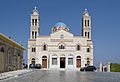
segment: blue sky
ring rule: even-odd
[[[36,6],[40,14],[40,34],[43,35],[47,35],[51,33],[51,29],[55,24],[57,22],[60,20],[66,24],[69,28],[71,33],[72,33],[75,35],[81,35],[81,32],[82,14],[85,8],[87,8],[92,18],[92,37],[94,45],[94,64],[98,66],[100,62],[108,63],[106,62],[113,62],[120,63],[120,37],[119,35],[120,31],[120,4],[119,6],[120,0],[8,0],[0,0],[0,32],[6,35],[7,36],[9,36],[14,40],[19,43],[23,44],[26,49],[27,49],[27,42],[29,38],[30,22],[30,15],[35,6]],[[25,51],[25,63],[27,60],[27,51]]]

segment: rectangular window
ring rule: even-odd
[[[52,58],[52,65],[57,65],[57,58]]]
[[[73,58],[68,58],[68,65],[73,65]]]

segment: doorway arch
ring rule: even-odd
[[[42,66],[43,68],[47,68],[47,56],[42,56]]]
[[[35,66],[35,58],[32,58],[31,64],[34,64]]]

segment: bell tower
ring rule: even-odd
[[[82,17],[82,36],[88,38],[86,39],[91,40],[91,16],[90,16],[88,11],[87,10],[86,8],[85,10]]]
[[[38,11],[36,7],[35,7],[33,11],[32,11],[30,25],[30,39],[37,39],[35,38],[39,35],[39,31],[40,29],[39,24],[40,20]]]
[[[82,22],[82,36],[86,38],[87,40],[86,52],[87,52],[86,57],[87,61],[86,59],[86,65],[93,65],[93,45],[91,37],[91,16],[90,16],[88,11],[87,10],[86,8],[84,12],[83,11]]]

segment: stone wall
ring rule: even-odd
[[[10,44],[6,41],[4,41],[0,39],[0,72],[12,71],[15,70],[22,69],[23,61],[23,50],[19,48],[14,45]]]

